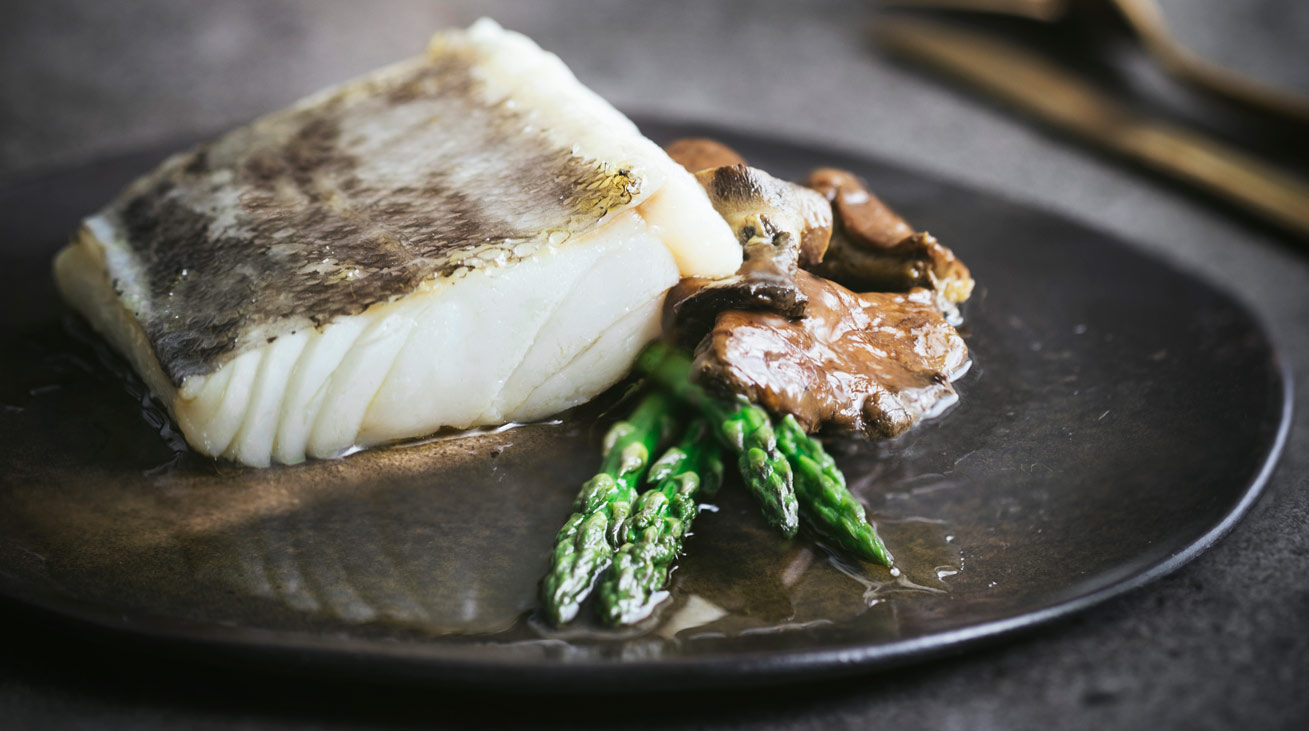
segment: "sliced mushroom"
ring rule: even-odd
[[[804,318],[790,320],[768,312],[725,311],[717,317],[715,327],[696,350],[694,379],[714,390],[743,395],[776,414],[791,414],[807,432],[825,428],[883,439],[899,435],[921,419],[947,407],[958,398],[950,382],[964,373],[968,359],[968,347],[936,306],[934,292],[919,288],[906,293],[857,293],[806,272],[799,272],[795,279],[808,296],[808,311]]]
[[[673,160],[692,173],[707,169],[740,164],[745,164],[746,160],[730,147],[710,138],[680,138],[666,145],[664,149]]]
[[[793,280],[799,266],[820,261],[832,231],[831,207],[821,195],[807,188],[774,178],[761,170],[738,164],[699,171],[696,176],[718,212],[735,232],[744,249],[744,263],[734,276],[717,280],[685,279],[665,299],[665,330],[676,334],[677,341],[694,346],[713,326],[717,313],[731,309],[770,311],[791,318],[803,316],[806,299]]]
[[[759,169],[738,164],[697,172],[697,179],[709,194],[712,204],[738,235],[743,245],[748,247],[752,242],[765,241],[777,247],[797,247],[796,255],[799,266],[807,266],[821,261],[832,233],[832,206],[824,197],[809,188],[776,178]]]
[[[868,190],[853,173],[833,168],[818,168],[811,173],[806,184],[830,200],[834,215],[834,227],[827,253],[820,263],[808,269],[856,291],[908,291],[915,287],[925,287],[937,291],[948,305],[965,301],[970,296],[974,283],[966,266],[946,247],[926,232],[915,232],[907,222]]]

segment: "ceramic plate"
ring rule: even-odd
[[[770,533],[738,485],[729,483],[699,520],[658,616],[633,630],[606,630],[588,619],[559,632],[538,621],[535,596],[555,534],[579,485],[594,471],[613,393],[559,421],[267,470],[244,469],[191,456],[124,367],[60,305],[47,273],[50,258],[79,219],[164,155],[157,150],[7,186],[0,191],[4,328],[0,333],[0,592],[18,603],[131,638],[251,663],[277,661],[334,670],[501,687],[704,687],[843,673],[924,657],[1055,619],[1157,578],[1192,558],[1232,527],[1255,499],[1272,465],[1288,424],[1289,383],[1283,362],[1251,313],[1221,291],[1096,231],[1043,212],[852,154],[651,121],[643,126],[656,140],[705,133],[728,141],[759,167],[793,178],[820,164],[851,168],[918,227],[930,230],[968,262],[980,286],[964,314],[974,366],[960,384],[961,402],[940,418],[886,443],[833,442],[831,448],[898,560],[903,574],[840,560],[804,540],[786,541]]]

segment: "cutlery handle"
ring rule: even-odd
[[[1309,185],[1207,135],[1149,117],[1132,110],[1037,55],[976,34],[903,19],[883,18],[874,32],[879,42],[889,49],[928,64],[1008,102],[1046,122],[1149,167],[1200,188],[1309,239]]]
[[[1163,13],[1156,0],[1111,0],[1128,24],[1133,28],[1146,49],[1165,70],[1183,82],[1208,93],[1265,113],[1277,115],[1299,124],[1309,124],[1309,98],[1293,92],[1263,84],[1205,60],[1181,44],[1168,30]]]

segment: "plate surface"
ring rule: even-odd
[[[942,417],[888,443],[832,443],[832,449],[901,565],[899,579],[879,567],[842,563],[805,540],[787,542],[767,532],[753,506],[729,482],[712,512],[702,513],[658,617],[633,630],[606,631],[585,620],[561,633],[542,626],[533,615],[536,588],[557,529],[577,488],[595,469],[607,398],[557,422],[259,471],[205,461],[179,451],[179,440],[118,362],[61,306],[48,277],[48,262],[76,221],[162,157],[163,150],[126,157],[1,188],[3,329],[0,333],[0,595],[126,637],[248,662],[271,660],[326,669],[503,687],[703,687],[836,674],[933,655],[1063,616],[1163,575],[1205,550],[1243,515],[1258,494],[1286,435],[1290,387],[1285,367],[1259,323],[1231,298],[1104,235],[1048,214],[848,154],[680,125],[649,122],[641,126],[656,140],[704,133],[730,142],[756,165],[790,178],[821,164],[853,169],[915,225],[933,232],[969,264],[980,286],[965,312],[974,366],[960,384],[961,402]]]

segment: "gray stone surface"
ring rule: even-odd
[[[871,7],[865,2],[377,2],[9,2],[0,11],[0,175],[6,178],[243,121],[324,85],[418,50],[432,29],[489,14],[560,54],[582,80],[625,110],[711,122],[868,153],[1008,195],[1103,228],[1234,292],[1270,322],[1300,384],[1309,383],[1309,260],[1302,250],[1191,195],[1031,127],[997,108],[880,57],[866,41]],[[1289,445],[1264,498],[1234,533],[1183,571],[1034,636],[968,655],[819,688],[791,688],[694,702],[687,713],[641,711],[631,728],[891,729],[1114,728],[1304,728],[1309,720],[1309,397],[1300,395]],[[480,719],[516,726],[503,703],[473,696],[426,705],[424,693],[380,688],[357,700],[346,690],[330,698],[239,685],[196,693],[182,682],[151,688],[124,677],[81,678],[60,658],[16,665],[0,657],[0,727],[165,728],[187,727],[350,728],[384,725],[476,725]],[[584,726],[555,705],[526,702],[538,721],[561,727]],[[1301,43],[1309,39],[1303,11],[1277,30]],[[1171,12],[1203,14],[1205,5],[1171,2]],[[1187,15],[1190,27],[1203,27],[1204,15]]]

